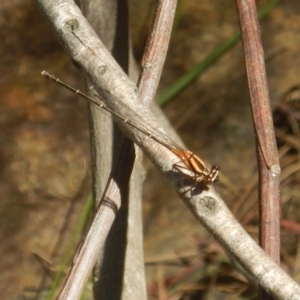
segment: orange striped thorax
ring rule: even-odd
[[[185,165],[187,169],[195,173],[195,180],[198,182],[203,182],[207,184],[209,184],[217,181],[218,179],[219,170],[219,166],[215,165],[209,170],[205,165],[203,161],[196,155],[192,152],[188,150],[184,150],[172,149],[173,153],[178,156]]]

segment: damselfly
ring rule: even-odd
[[[135,120],[126,118],[110,109],[100,100],[96,100],[81,92],[81,91],[70,86],[54,76],[45,71],[42,71],[42,75],[48,79],[53,81],[59,84],[73,92],[90,101],[109,113],[138,130],[153,140],[157,142],[165,147],[174,153],[183,163],[185,167],[175,164],[173,166],[177,171],[181,171],[181,169],[186,169],[194,173],[193,179],[198,183],[210,184],[218,180],[219,166],[215,165],[209,170],[205,165],[203,161],[196,155],[192,152],[188,150],[184,150],[168,137],[160,131],[155,131],[155,135],[152,131],[145,129],[141,126]]]

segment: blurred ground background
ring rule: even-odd
[[[1,71],[0,88],[1,102],[0,125],[1,130],[0,167],[0,287],[2,299],[35,299],[35,292],[45,271],[40,263],[51,259],[53,273],[63,256],[64,250],[70,239],[70,233],[90,193],[89,150],[89,139],[86,104],[75,96],[44,79],[40,74],[43,69],[48,70],[70,84],[83,89],[82,78],[53,35],[49,27],[32,2],[28,0],[3,0],[0,5],[0,67]],[[212,164],[221,164],[222,176],[217,188],[233,212],[253,237],[257,239],[256,166],[254,139],[241,43],[239,42],[188,88],[164,107],[165,112],[180,134],[188,147]],[[144,203],[145,258],[147,265],[149,295],[155,297],[157,288],[156,281],[162,278],[167,287],[178,288],[172,299],[192,299],[201,295],[206,299],[228,299],[235,299],[248,287],[243,277],[232,268],[223,251],[194,219],[156,171],[151,167],[145,184]],[[180,1],[176,23],[159,91],[161,93],[238,29],[238,21],[234,2],[206,1]],[[299,83],[300,58],[299,54],[300,36],[300,3],[295,0],[281,2],[261,23],[261,32],[265,53],[272,108],[277,107],[284,93]],[[299,230],[297,226],[299,219],[299,177],[287,176],[283,183],[283,211],[282,266],[297,279],[299,275]],[[137,60],[141,57],[151,16],[149,12],[154,1],[130,1],[131,25],[134,50]],[[283,161],[284,171],[292,164],[299,163],[297,155],[287,151]],[[52,252],[62,230],[63,237],[59,251],[51,258]],[[185,283],[179,288],[174,284],[180,279]],[[259,7],[267,1],[258,1]],[[186,280],[194,275],[193,281]]]

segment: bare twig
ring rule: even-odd
[[[106,226],[110,229],[104,245],[95,242],[91,245],[98,253],[98,261],[90,261],[90,266],[82,266],[89,269],[94,265],[94,284],[93,289],[95,298],[114,299],[146,299],[146,288],[145,283],[143,241],[142,235],[141,196],[143,176],[144,172],[139,164],[135,164],[129,181],[130,172],[123,168],[132,169],[135,149],[131,140],[125,138],[115,123],[111,124],[111,120],[93,105],[89,104],[90,113],[91,139],[93,170],[93,185],[95,198],[98,204],[105,207],[105,202],[98,200],[108,198],[121,203],[121,207],[113,221],[102,225],[99,217],[100,225]],[[133,77],[132,72],[129,37],[127,1],[110,0],[81,0],[81,9],[89,22],[103,42],[105,46],[112,54],[125,73]],[[103,171],[106,166],[106,172],[110,172],[112,164],[117,166],[111,174],[109,181],[109,188],[104,191],[102,187],[107,178]],[[118,152],[123,152],[119,159],[115,159]],[[98,223],[91,223],[93,227],[98,228]],[[100,235],[94,232],[94,240]],[[112,188],[119,190],[119,193],[114,193]],[[114,199],[115,195],[122,199]],[[84,283],[87,278],[81,278]],[[120,181],[122,176],[124,184]],[[92,93],[96,91],[88,89]]]
[[[127,230],[127,244],[126,251],[123,258],[124,261],[122,265],[124,265],[123,272],[119,270],[121,263],[116,264],[115,251],[108,250],[108,254],[104,258],[103,265],[99,274],[100,278],[95,289],[96,297],[103,298],[116,298],[115,295],[118,291],[115,287],[116,285],[123,286],[122,291],[122,299],[129,299],[136,298],[141,299],[146,297],[144,279],[144,273],[137,271],[143,267],[143,257],[137,253],[143,253],[142,238],[141,232],[142,228],[140,221],[136,222],[134,220],[141,218],[141,209],[136,210],[141,199],[135,199],[131,197],[127,200],[129,201],[127,213],[130,220]],[[165,58],[170,34],[168,35],[165,31],[171,31],[173,17],[175,9],[174,1],[164,1],[164,5],[158,2],[156,10],[158,13],[155,15],[154,24],[151,29],[150,38],[148,42],[152,47],[147,47],[147,49],[154,47],[153,56],[155,60],[155,67],[151,68],[150,72],[144,73],[140,76],[140,83],[138,87],[139,100],[148,105],[153,98],[156,91],[162,68]],[[116,241],[116,232],[112,231],[114,246],[120,254],[120,250]],[[163,32],[165,35],[164,43],[157,45]],[[123,277],[122,281],[116,279],[116,273]],[[135,179],[132,183],[136,185],[140,181]],[[117,37],[121,34],[124,39],[124,34],[118,32]],[[160,26],[159,31],[157,29],[157,22]],[[163,16],[168,16],[161,22]],[[167,20],[169,26],[164,26]],[[123,230],[120,228],[117,233],[119,233]],[[119,49],[115,49],[114,54]],[[148,56],[145,61],[149,61]],[[108,259],[112,263],[107,263]],[[160,10],[164,11],[161,15]],[[143,80],[147,77],[148,80]],[[109,246],[106,243],[106,248]],[[131,194],[133,190],[131,187]],[[126,159],[126,155],[123,157]],[[123,203],[123,206],[127,204]]]
[[[57,299],[62,300],[71,299],[73,300],[80,299],[84,285],[92,269],[99,254],[99,250],[103,245],[106,239],[112,223],[115,219],[115,215],[120,208],[121,204],[120,198],[127,196],[125,195],[120,195],[121,192],[127,189],[128,182],[124,181],[124,178],[129,179],[133,164],[134,156],[130,156],[128,160],[128,150],[133,150],[130,144],[127,143],[125,148],[129,147],[122,152],[121,151],[119,161],[123,162],[117,165],[116,170],[113,170],[114,178],[109,180],[107,187],[110,191],[103,195],[109,195],[111,198],[107,196],[102,199],[94,217],[90,228],[82,243],[76,253],[74,259],[73,264],[63,285]],[[124,159],[123,155],[126,155],[127,160]]]
[[[138,82],[139,90],[139,96],[145,105],[149,105],[153,99],[157,89],[165,59],[168,47],[177,1],[175,0],[158,0],[151,30],[148,38],[142,63],[142,71]]]
[[[233,258],[238,261],[248,274],[252,275],[270,294],[280,299],[300,299],[300,287],[273,262],[250,237],[234,218],[220,197],[215,191],[212,185],[201,188],[200,186],[182,187],[184,177],[172,169],[174,163],[178,162],[176,157],[167,149],[125,124],[118,122],[119,125],[130,138],[135,141],[149,157],[155,165],[169,180],[173,185],[177,192],[197,219],[209,230]],[[122,71],[112,58],[73,2],[69,0],[54,0],[50,2],[46,0],[38,0],[38,6],[46,16],[67,51],[81,68],[84,73],[96,87],[100,95],[113,110],[122,115],[137,118],[142,125],[159,130],[154,118],[147,108],[139,103],[136,91],[136,87]]]
[[[280,214],[279,201],[279,176],[280,172],[279,161],[275,137],[269,98],[264,60],[264,55],[260,37],[259,27],[256,9],[255,1],[251,0],[245,1],[236,1],[241,25],[243,43],[244,47],[246,66],[254,121],[258,144],[257,151],[260,170],[260,180],[261,222],[262,226],[261,231],[261,243],[266,252],[279,264],[279,218]]]
[[[247,74],[249,83],[249,87],[252,104],[253,115],[256,132],[260,148],[262,152],[263,158],[268,169],[276,175],[280,172],[277,150],[273,126],[272,115],[270,105],[264,61],[264,54],[261,42],[258,20],[255,1],[251,0],[246,0],[244,1],[236,1],[241,25],[243,43],[245,55]]]
[[[259,188],[260,202],[260,243],[262,247],[271,258],[278,263],[280,262],[280,193],[279,189],[280,179],[280,169],[271,111],[264,60],[264,54],[260,37],[260,33],[255,1],[253,0],[247,0],[243,1],[237,0],[238,15],[240,20],[248,81],[252,107],[253,117],[257,140],[257,150],[260,184]]]

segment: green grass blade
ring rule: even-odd
[[[76,245],[77,244],[80,237],[92,210],[94,205],[93,200],[92,194],[90,194],[87,200],[83,210],[80,216],[77,224],[74,230],[71,241],[70,242],[65,253],[65,255],[62,261],[58,271],[55,277],[48,295],[46,299],[49,300],[53,300],[57,293],[57,291],[60,286],[65,275],[64,271],[68,268],[68,265],[73,257]]]
[[[158,102],[159,105],[162,106],[164,105],[181,92],[192,82],[200,75],[209,67],[219,59],[224,54],[237,43],[241,36],[240,31],[236,31],[233,35],[222,43],[209,54],[206,58],[185,74],[178,79],[168,90],[159,97]],[[281,0],[271,0],[264,6],[259,10],[258,15],[260,20],[264,18]]]

